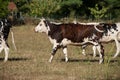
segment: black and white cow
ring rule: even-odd
[[[49,62],[51,62],[53,58],[53,57],[58,49],[61,48],[63,48],[63,52],[65,55],[65,59],[66,63],[68,61],[67,52],[67,45],[70,44],[75,45],[79,46],[77,45],[91,44],[97,47],[97,49],[99,52],[100,58],[99,63],[101,64],[103,62],[104,58],[104,49],[102,45],[101,45],[99,41],[100,39],[101,37],[102,39],[103,33],[98,31],[99,30],[105,30],[104,29],[101,25],[95,26],[97,25],[88,25],[76,24],[70,23],[66,24],[68,23],[64,24],[55,24],[51,23],[47,20],[43,19],[41,19],[40,23],[35,27],[35,31],[38,32],[43,32],[47,34],[51,43],[53,44],[53,47],[50,59],[49,58]],[[97,30],[95,29],[99,29]]]
[[[12,26],[10,22],[6,19],[1,19],[0,22],[0,54],[4,48],[5,54],[4,62],[5,61],[6,62],[8,60],[9,48],[7,41],[10,30],[10,29]]]
[[[103,43],[107,43],[113,41],[115,41],[116,47],[117,48],[116,53],[115,53],[113,58],[117,57],[120,52],[120,23],[100,23],[100,25],[103,25],[101,26],[106,27],[105,33],[103,30],[104,34],[103,36],[100,40],[100,42]],[[96,55],[96,48],[97,47],[93,46],[93,57],[97,56]],[[85,46],[84,44],[82,53],[85,55],[87,54],[85,54],[85,50],[86,44]]]

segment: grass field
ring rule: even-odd
[[[10,46],[10,50],[9,59],[6,63],[3,62],[4,52],[0,53],[0,80],[120,80],[120,56],[119,56],[115,59],[111,59],[111,57],[115,52],[115,45],[114,43],[104,44],[105,48],[105,63],[103,64],[98,64],[98,62],[99,56],[98,56],[95,58],[92,57],[92,47],[90,46],[87,47],[87,56],[82,55],[81,52],[81,47],[69,46],[68,47],[68,52],[69,62],[64,62],[64,55],[62,52],[62,50],[58,50],[58,51],[55,56],[52,63],[49,63],[48,61],[52,47],[51,43],[50,43],[46,34],[38,33],[33,32],[34,26],[30,25],[26,25],[28,26],[21,26],[13,27],[12,29],[14,32],[15,42],[17,47],[17,51],[15,51],[11,42],[11,33],[9,36],[8,42]]]

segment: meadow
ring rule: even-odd
[[[13,33],[14,31],[15,43],[17,47],[17,50],[14,49],[11,40],[11,34],[9,35],[8,42],[10,49],[9,60],[5,63],[3,62],[4,56],[4,52],[0,53],[0,80],[120,80],[120,56],[114,59],[111,58],[111,56],[113,56],[116,50],[116,48],[114,42],[106,44],[104,44],[105,48],[105,60],[104,64],[98,64],[99,56],[98,56],[95,58],[92,57],[92,52],[93,54],[92,47],[93,46],[88,46],[86,50],[87,55],[86,56],[82,55],[82,51],[81,47],[72,46],[68,46],[68,53],[69,61],[66,63],[64,60],[64,54],[63,54],[61,49],[57,51],[52,63],[49,63],[48,60],[50,56],[51,48],[52,50],[52,45],[49,41],[47,35],[43,33],[35,33],[34,30],[35,25],[25,25],[21,26],[14,26],[12,29]]]

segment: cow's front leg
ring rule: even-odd
[[[67,50],[67,46],[63,46],[62,49],[63,47],[63,52],[65,56],[65,62],[68,62]]]
[[[49,62],[52,62],[53,58],[56,53],[56,52],[60,46],[58,45],[54,45],[51,53],[51,58],[50,56]]]

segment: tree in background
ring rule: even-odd
[[[30,13],[30,9],[29,5],[30,7],[30,2],[32,1],[29,0],[14,0],[15,3],[18,9],[18,12],[22,12],[20,13],[24,14],[28,15],[29,11]]]
[[[82,0],[64,0],[61,2],[61,6],[59,11],[61,14],[62,15],[65,17],[72,17],[73,18],[77,16],[78,15],[76,15],[78,11],[79,13],[78,9],[81,7],[82,3]]]
[[[16,4],[17,8],[17,14],[18,16],[16,17],[20,17],[19,15],[23,14],[21,15],[25,16],[44,17],[54,18],[58,19],[68,17],[69,19],[72,18],[78,18],[87,20],[92,19],[92,20],[97,19],[101,19],[112,20],[116,19],[120,20],[120,7],[119,3],[120,5],[120,0],[4,0],[6,1],[0,0],[0,17],[5,17],[9,12],[7,8],[8,4],[8,2],[12,1]],[[95,16],[93,17],[90,16]],[[97,6],[96,4],[97,4],[98,4]],[[95,8],[95,4],[96,6]]]
[[[8,3],[9,1],[8,0],[2,1],[4,0],[0,0],[0,18],[2,18],[6,17],[9,12],[8,9],[7,5],[8,7]]]
[[[60,7],[60,4],[61,0],[35,0],[31,2],[30,7],[30,11],[31,11],[30,15],[34,16],[43,17],[49,16],[53,13],[57,11]]]
[[[98,4],[97,5],[96,3],[95,8],[89,8],[91,12],[91,13],[97,21],[104,17],[105,17],[105,15],[107,12],[108,8],[105,8],[103,5],[100,10]]]
[[[119,19],[120,21],[120,0],[104,0],[105,5],[109,8],[108,11],[108,16],[110,20],[113,19]]]

